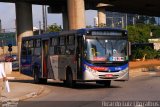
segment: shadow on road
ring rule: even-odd
[[[13,82],[26,83],[30,83],[34,84],[33,80],[9,80],[9,82]]]
[[[84,83],[77,82],[76,85],[71,89],[95,89],[110,88],[121,88],[121,86],[116,86],[112,85],[109,87],[104,87],[106,86],[99,84],[94,83],[96,82],[92,82],[88,83],[90,82]],[[69,88],[71,87],[67,87],[63,82],[59,82],[55,81],[57,82],[52,81],[54,82],[49,82],[46,84],[41,84],[44,85],[49,86],[62,87]],[[32,80],[9,80],[9,82],[13,82],[26,83],[34,84],[34,81]]]
[[[116,86],[112,85],[110,87],[106,87],[103,85],[98,84],[91,82],[93,83],[76,83],[76,85],[71,89],[96,89],[109,88],[122,88],[120,86]],[[66,86],[66,85],[61,82],[51,82],[45,85],[60,87],[71,88]]]

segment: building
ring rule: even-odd
[[[134,14],[130,14],[115,12],[107,11],[106,14],[106,20],[107,26],[106,24],[107,27],[120,28],[126,28],[126,25],[134,25],[135,23],[135,19],[136,15]]]
[[[0,47],[4,46],[8,46],[8,44],[13,44],[11,45],[16,46],[16,33],[12,32],[8,33],[0,33]]]

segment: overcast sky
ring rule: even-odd
[[[15,21],[16,17],[15,12],[15,5],[11,3],[0,3],[0,18],[2,22],[2,28],[7,30],[8,31],[13,30],[14,27],[15,29]],[[33,24],[35,27],[39,27],[38,26],[39,21],[42,21],[42,10],[41,6],[37,5],[33,5],[32,7],[34,8],[32,8],[33,12]],[[47,15],[48,19],[48,25],[50,25],[54,23],[57,23],[58,25],[62,25],[62,21],[61,14],[49,14]],[[93,25],[93,18],[97,16],[97,12],[92,10],[88,10],[90,11],[86,11],[86,24],[89,25]]]

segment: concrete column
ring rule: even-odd
[[[32,13],[32,5],[28,3],[22,2],[17,2],[16,5],[16,24],[17,30],[18,42],[21,42],[21,38],[27,36],[32,36],[33,34],[33,28]]]
[[[68,14],[69,24],[69,28],[70,30],[73,29],[85,28],[86,27],[85,22],[85,11],[84,0],[67,0],[68,10]]]
[[[19,60],[20,58],[20,53],[22,37],[28,36],[32,36],[33,34],[33,28],[32,13],[32,5],[28,3],[22,2],[18,2],[15,4],[16,6],[15,5],[16,9],[16,23],[17,33],[18,41],[17,39],[18,44],[18,48]]]
[[[103,26],[106,25],[106,14],[105,7],[99,7],[98,10],[98,24],[99,26]]]
[[[67,11],[62,13],[63,21],[63,30],[69,30],[69,26],[68,15]]]

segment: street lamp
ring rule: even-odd
[[[47,12],[46,5],[42,5],[42,12],[43,24],[43,29],[45,33],[47,30]]]

